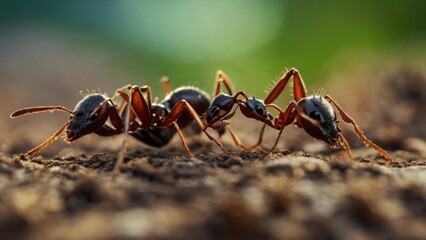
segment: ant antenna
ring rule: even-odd
[[[50,137],[45,141],[38,146],[29,151],[21,156],[21,158],[25,157],[26,156],[30,156],[44,149],[49,145],[58,139],[58,138],[68,125],[69,125],[70,121],[69,119],[57,132],[56,132]]]
[[[15,118],[23,116],[30,114],[38,113],[43,112],[48,112],[46,111],[52,112],[56,110],[58,111],[67,112],[71,114],[75,114],[70,110],[62,106],[40,106],[36,107],[24,108],[16,111],[10,115],[11,118]]]

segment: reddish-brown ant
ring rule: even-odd
[[[275,148],[285,127],[295,122],[297,126],[304,129],[310,136],[323,141],[334,148],[342,146],[347,152],[351,160],[352,156],[349,145],[339,129],[337,116],[332,104],[335,106],[343,121],[353,126],[356,133],[366,145],[374,149],[388,161],[393,162],[393,158],[381,148],[369,140],[363,133],[355,122],[329,95],[325,96],[308,96],[305,85],[298,71],[293,68],[285,73],[263,102],[257,99],[255,104],[249,104],[248,99],[245,93],[238,93],[231,96],[224,94],[218,94],[207,111],[207,126],[217,126],[216,128],[224,125],[223,120],[227,120],[233,116],[232,107],[237,103],[243,113],[250,110],[252,114],[243,114],[247,117],[259,120],[265,123],[261,131],[258,143],[251,148],[261,145],[264,131],[266,124],[280,131],[279,134],[270,152]],[[284,111],[272,103],[282,92],[291,77],[293,77],[294,99]],[[266,107],[271,107],[277,110],[279,114],[271,124],[270,114],[263,112]],[[238,96],[242,96],[245,98],[238,101]]]
[[[83,98],[75,107],[73,111],[61,106],[48,106],[24,108],[11,114],[12,118],[23,116],[29,114],[57,110],[67,112],[71,114],[70,118],[60,129],[43,143],[33,149],[22,155],[22,157],[32,155],[42,150],[57,139],[64,130],[66,131],[66,142],[72,142],[87,134],[92,133],[103,136],[109,136],[129,132],[133,136],[147,144],[158,147],[167,144],[177,131],[183,146],[190,157],[193,156],[184,139],[182,134],[181,129],[190,125],[195,122],[200,130],[205,128],[199,116],[205,113],[210,104],[210,99],[207,93],[195,87],[185,87],[177,88],[172,92],[167,78],[162,78],[163,88],[167,95],[161,103],[152,103],[151,96],[151,91],[149,86],[129,86],[124,88],[128,90],[128,94],[122,88],[117,90],[116,93],[123,98],[116,106],[112,99],[100,94],[91,94]],[[225,151],[220,143],[211,136],[208,132],[204,131],[207,137],[214,142]],[[116,170],[124,157],[124,150],[122,150],[116,165]]]

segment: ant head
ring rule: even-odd
[[[313,137],[321,140],[334,147],[338,146],[339,142],[338,133],[341,131],[338,127],[338,122],[335,110],[332,106],[324,97],[318,96],[312,96],[304,98],[300,102],[298,107],[302,107],[302,111],[310,117],[318,122],[316,126],[309,121],[301,117],[303,127],[307,133]]]
[[[219,121],[229,119],[234,114],[230,113],[235,103],[234,99],[232,96],[222,93],[221,93],[214,97],[214,98],[210,106],[207,111],[205,119],[206,119],[206,123],[209,125],[213,125]]]
[[[107,100],[107,98],[100,94],[92,94],[84,97],[81,101],[77,103],[70,118],[69,124],[66,131],[66,140],[70,142],[74,141],[81,137],[85,135],[93,132],[100,128],[104,124],[108,118],[108,114],[106,114],[107,109],[107,105],[104,105],[104,107],[99,108],[100,104]]]
[[[246,117],[255,119],[271,126],[273,125],[272,122],[273,117],[269,114],[263,101],[259,100],[254,97],[252,98],[247,100],[247,101],[239,103],[241,111]]]

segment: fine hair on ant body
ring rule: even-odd
[[[13,112],[10,117],[14,118],[30,114],[49,111],[62,111],[71,114],[68,121],[56,132],[44,142],[21,156],[21,158],[35,154],[45,148],[56,140],[65,130],[67,142],[71,143],[85,135],[92,133],[102,136],[109,136],[124,133],[123,146],[120,151],[114,171],[117,174],[124,159],[128,132],[137,139],[149,145],[159,147],[166,145],[177,132],[183,146],[189,156],[194,157],[188,146],[180,130],[194,123],[203,131],[204,126],[199,116],[206,112],[210,104],[210,99],[207,93],[195,87],[181,87],[172,91],[168,80],[165,76],[162,80],[163,90],[167,95],[161,103],[152,103],[150,86],[128,86],[118,89],[115,94],[121,97],[117,105],[109,98],[102,94],[90,94],[81,99],[72,111],[62,106],[43,106],[26,108]],[[224,151],[223,146],[205,130],[204,134]],[[219,135],[224,132],[219,131]]]
[[[232,96],[226,95],[217,95],[207,111],[207,126],[211,125],[220,127],[224,125],[223,120],[229,119],[234,115],[231,111],[233,105],[238,104],[242,110],[252,110],[251,112],[257,112],[257,114],[244,114],[246,117],[256,119],[265,123],[260,133],[258,142],[248,149],[253,149],[262,144],[264,131],[267,125],[279,131],[277,138],[273,146],[268,152],[272,152],[278,142],[285,127],[293,123],[300,128],[302,128],[312,137],[323,141],[334,148],[343,147],[351,160],[352,156],[349,145],[342,134],[338,124],[337,114],[333,107],[334,106],[344,122],[353,126],[355,132],[362,141],[381,155],[390,163],[394,162],[393,158],[385,151],[367,138],[352,118],[339,106],[335,100],[328,95],[324,96],[318,95],[307,96],[306,87],[298,71],[294,67],[284,74],[270,92],[264,101],[257,100],[255,105],[249,105],[247,95],[243,92],[238,92]],[[273,103],[283,91],[291,77],[293,80],[293,86],[294,100],[290,102],[284,111]],[[276,109],[280,114],[271,120],[271,114],[262,111],[268,107]],[[244,100],[237,100],[238,96],[244,96]]]

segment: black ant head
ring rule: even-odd
[[[81,101],[77,103],[70,118],[69,124],[66,131],[66,140],[70,142],[74,141],[81,137],[85,135],[93,132],[100,128],[108,119],[107,106],[97,109],[100,104],[104,102],[107,98],[103,95],[99,94],[92,94],[84,97]]]
[[[205,120],[206,118],[206,123],[209,125],[213,125],[220,121],[228,119],[234,114],[230,113],[235,103],[234,99],[232,96],[222,93],[220,93],[213,99],[211,104],[206,113]]]
[[[247,100],[247,101],[239,103],[241,111],[246,117],[255,119],[262,122],[267,124],[272,127],[272,119],[273,117],[269,114],[263,101],[259,100],[254,97],[252,98]]]
[[[309,121],[305,119],[301,118],[302,120],[303,127],[307,133],[313,137],[321,140],[334,147],[336,147],[339,145],[339,141],[338,134],[341,131],[338,127],[338,122],[335,110],[332,106],[324,97],[316,96],[312,96],[302,99],[300,102],[302,110],[306,114],[311,118],[317,121],[318,125],[316,126]]]

